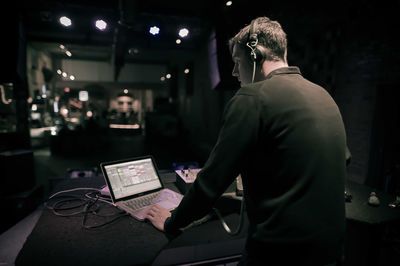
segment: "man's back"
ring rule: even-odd
[[[297,68],[289,67],[273,71],[266,80],[243,87],[233,98],[232,102],[250,103],[254,113],[247,115],[259,117],[257,131],[252,134],[255,139],[248,150],[241,169],[248,212],[253,234],[250,239],[275,247],[297,248],[301,247],[310,250],[322,250],[335,253],[343,241],[345,226],[344,194],[346,137],[342,118],[336,104],[324,89],[304,79]]]

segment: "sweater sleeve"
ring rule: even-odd
[[[260,120],[260,114],[259,105],[256,98],[252,95],[236,94],[226,106],[223,117],[222,124],[217,141],[204,166],[197,176],[196,180],[186,193],[180,204],[173,213],[170,219],[167,220],[164,227],[166,232],[174,232],[203,217],[209,212],[215,202],[235,179],[240,172],[242,166],[241,163],[246,156],[246,154],[256,142],[258,136]]]

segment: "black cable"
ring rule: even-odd
[[[101,205],[98,203],[102,202],[108,204],[112,204],[99,195],[100,193],[98,189],[85,188],[83,189],[75,189],[58,192],[49,197],[49,200],[44,203],[44,206],[48,209],[52,211],[54,215],[64,217],[69,217],[82,215],[82,227],[86,229],[92,229],[99,228],[112,223],[121,218],[130,215],[123,211],[112,214],[104,215],[98,213],[100,209]],[[99,217],[112,217],[118,214],[118,216],[104,223],[92,226],[86,225],[87,218],[88,214],[92,214]],[[82,196],[70,195],[60,195],[64,193],[76,191],[77,190],[96,190],[93,192],[89,192]],[[62,197],[67,199],[57,200],[53,204],[49,204],[49,201],[57,197]],[[76,209],[81,207],[84,206],[80,210],[70,213],[62,213],[62,211],[71,210]],[[71,205],[70,203],[76,203]],[[94,205],[96,207],[93,209]]]

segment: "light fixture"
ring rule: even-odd
[[[69,79],[70,77],[70,80],[75,80],[75,76],[74,75],[70,75]]]
[[[181,40],[179,39],[177,39],[176,42],[176,44],[181,44]]]
[[[84,90],[80,91],[79,90],[78,97],[80,101],[88,101],[89,99],[89,95],[88,91],[82,91]]]
[[[65,79],[67,77],[67,73],[66,72],[62,72],[62,75]]]
[[[150,27],[149,31],[153,36],[159,34],[160,30],[157,26],[153,26],[151,27]]]
[[[128,94],[128,89],[125,89],[123,90],[124,94]]]
[[[71,19],[65,16],[61,16],[63,17],[60,17],[59,21],[63,26],[68,27],[72,25],[72,23]]]
[[[178,34],[179,34],[180,37],[184,38],[188,36],[189,32],[190,31],[186,28],[181,28],[183,29],[180,29]]]
[[[165,77],[163,75],[160,79],[161,81],[165,81]]]
[[[140,51],[136,48],[130,48],[128,51],[129,54],[138,54],[139,52]]]
[[[166,74],[166,78],[169,79],[171,78],[171,74]]]
[[[104,31],[107,27],[107,23],[103,20],[99,19],[101,20],[96,20],[95,24],[96,28],[102,31]]]
[[[184,71],[185,74],[188,74],[190,72],[189,68],[186,68]]]
[[[61,75],[62,73],[61,69],[57,69],[57,74]]]
[[[234,3],[231,1],[227,1],[226,4],[226,6],[230,6]]]
[[[72,53],[71,52],[67,50],[66,52],[65,52],[68,57],[71,57],[72,55]]]
[[[65,48],[65,46],[61,44],[59,46],[60,49],[64,50]]]

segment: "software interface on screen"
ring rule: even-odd
[[[104,167],[107,173],[108,177],[111,187],[114,193],[115,199],[118,199],[146,191],[156,189],[162,187],[153,164],[150,158],[141,160],[110,165]]]

